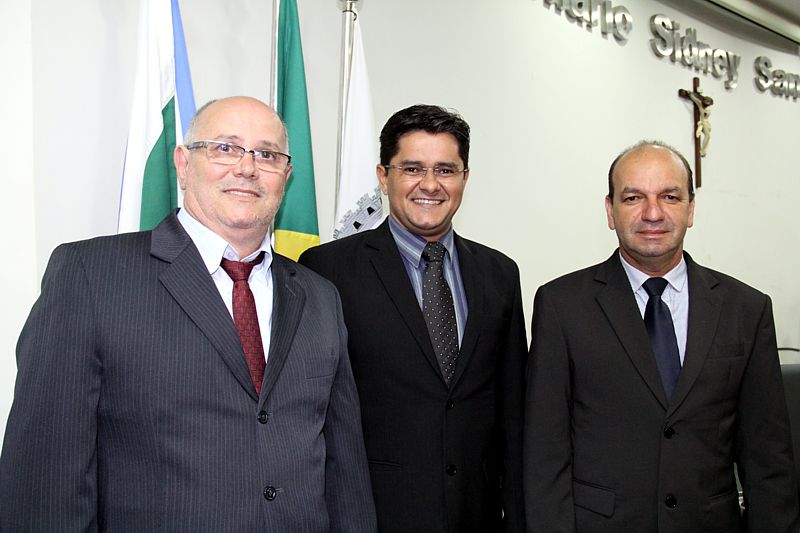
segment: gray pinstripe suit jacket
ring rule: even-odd
[[[54,252],[43,280],[42,292],[22,332],[17,349],[18,371],[15,395],[0,459],[0,529],[4,532],[133,531],[138,532],[375,531],[375,516],[361,430],[359,405],[346,348],[347,341],[338,295],[331,283],[277,254],[273,260],[274,302],[270,350],[261,398],[256,397],[234,325],[194,245],[172,212],[154,231],[99,238],[60,246]]]

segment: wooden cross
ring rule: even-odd
[[[711,133],[710,112],[709,107],[713,105],[713,99],[702,94],[698,77],[693,77],[693,91],[683,89],[679,89],[678,93],[680,97],[690,100],[694,107],[694,136],[695,140],[694,144],[695,162],[695,187],[700,188],[702,183],[701,176],[701,158],[706,155]]]

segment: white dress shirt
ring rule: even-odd
[[[268,232],[258,249],[244,258],[240,258],[234,248],[221,237],[191,216],[186,209],[181,209],[178,213],[177,217],[199,251],[202,259],[230,314],[233,318],[232,298],[233,281],[220,265],[222,257],[233,261],[250,261],[263,251],[265,255],[263,261],[252,269],[248,282],[254,296],[264,352],[266,359],[269,351],[273,300],[273,287],[271,270],[272,254]]]
[[[683,365],[686,348],[688,325],[689,294],[687,268],[685,260],[682,256],[679,264],[666,274],[662,276],[668,283],[661,297],[668,307],[671,314],[680,357],[681,365]],[[628,263],[620,254],[619,256],[633,291],[642,317],[644,317],[646,306],[649,296],[642,285],[651,277]]]

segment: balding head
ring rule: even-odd
[[[195,141],[207,139],[200,134],[206,121],[210,118],[213,120],[213,112],[209,118],[209,111],[213,111],[215,107],[220,107],[224,109],[230,106],[235,106],[240,105],[266,108],[271,115],[278,121],[283,132],[283,141],[278,148],[284,152],[289,153],[288,138],[288,132],[285,123],[273,109],[257,99],[246,96],[234,96],[218,99],[212,99],[199,108],[190,122],[189,127],[185,136],[184,143],[188,145]]]
[[[687,188],[690,200],[694,200],[693,174],[690,165],[684,156],[675,148],[661,141],[655,140],[643,140],[627,148],[618,155],[612,163],[609,169],[608,176],[608,197],[613,203],[615,190],[614,179],[616,170],[622,160],[632,154],[647,150],[665,150],[670,152],[680,164],[685,172],[687,179]]]

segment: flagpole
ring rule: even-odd
[[[350,80],[353,38],[353,25],[358,16],[356,8],[357,0],[338,0],[342,11],[342,36],[340,82],[340,97],[338,122],[339,130],[337,145],[336,188],[334,212],[338,212],[339,191],[341,179],[342,154],[345,126],[344,118],[347,112],[346,105],[348,97],[347,90]]]
[[[273,0],[273,12],[272,31],[270,65],[270,83],[269,104],[273,109],[277,110],[277,99],[278,89],[277,84],[278,72],[278,33],[280,9],[280,0]]]

